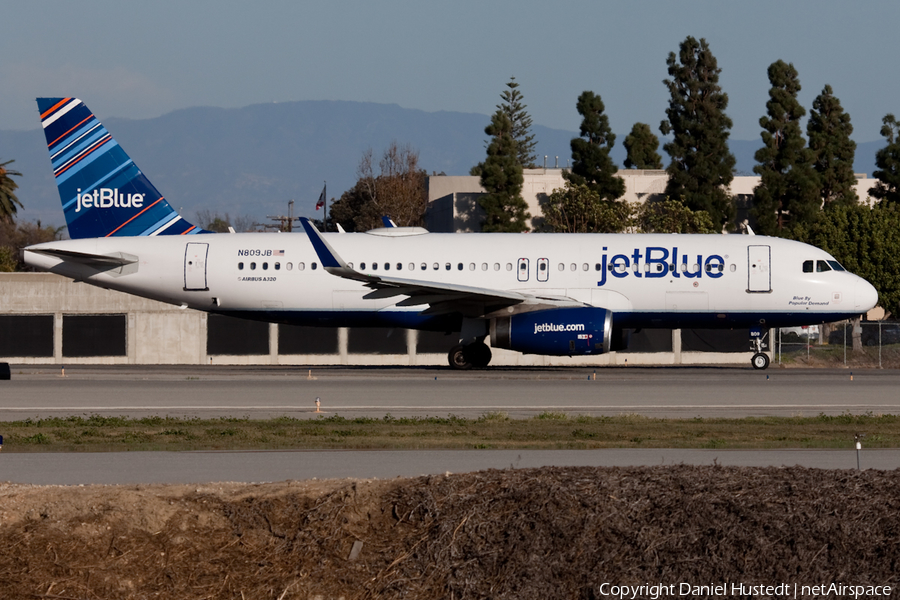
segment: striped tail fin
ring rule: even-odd
[[[70,237],[74,239],[119,236],[188,235],[208,232],[184,220],[166,201],[83,102],[75,98],[38,98],[37,100],[55,179],[61,199]]]

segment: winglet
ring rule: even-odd
[[[324,268],[328,270],[333,269],[350,269],[347,265],[323,238],[321,234],[311,222],[308,218],[301,217],[300,221],[310,240]]]
[[[396,228],[397,226],[393,221],[388,215],[383,215],[381,218],[383,224],[385,228]]]

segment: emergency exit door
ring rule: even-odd
[[[748,261],[749,265],[748,282],[748,287],[747,291],[751,293],[766,293],[771,292],[771,253],[770,246],[766,245],[752,245],[748,247]]]
[[[184,291],[208,291],[206,270],[207,266],[208,243],[187,243],[184,262]]]

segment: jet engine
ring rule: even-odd
[[[555,355],[559,356],[594,355],[609,352],[612,336],[612,312],[602,308],[590,307],[573,307],[569,308],[548,309],[515,314],[491,319],[490,327],[491,343],[492,347],[509,349],[528,354]]]

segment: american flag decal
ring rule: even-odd
[[[283,250],[274,250],[273,253],[274,256],[283,256],[285,255],[285,251]]]

